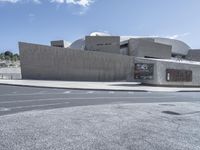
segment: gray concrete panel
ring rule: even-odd
[[[69,47],[70,43],[66,42],[68,41],[60,40],[56,40],[58,41],[51,41],[51,46],[60,47],[65,48]]]
[[[85,39],[85,49],[91,51],[98,51],[110,53],[116,53],[120,54],[120,37],[118,36],[86,36]]]
[[[172,53],[174,54],[187,55],[188,51],[190,48],[187,44],[183,42],[176,39],[163,38],[157,37],[155,38],[153,38],[156,43],[164,44],[169,45],[173,46],[172,47]]]
[[[194,61],[200,61],[200,49],[190,49],[186,57],[186,59]]]
[[[187,63],[179,61],[153,59],[139,58],[135,58],[135,63],[149,63],[154,64],[154,75],[153,80],[142,80],[141,82],[143,83],[155,85],[159,85],[174,86],[200,86],[200,82],[199,78],[200,72],[200,64],[191,63]],[[186,70],[191,70],[192,72],[192,82],[170,82],[166,80],[166,69]]]
[[[96,81],[104,81],[125,80],[133,76],[133,57],[107,53],[88,51],[83,51],[74,49],[66,48],[53,47],[34,44],[24,43],[20,42],[19,45],[21,61],[21,65],[22,77],[24,79],[34,79],[57,80],[63,80]]]
[[[152,41],[141,39],[130,39],[129,42],[129,54],[130,56],[141,57],[148,57],[164,59],[170,59],[171,57],[171,49],[172,47],[168,45],[161,44],[152,42]]]

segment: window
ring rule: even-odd
[[[134,78],[137,79],[148,80],[152,80],[153,78],[154,64],[139,63],[136,63],[135,65]]]
[[[184,70],[170,69],[166,69],[166,81],[175,82],[191,82],[192,80],[192,71],[190,70]]]

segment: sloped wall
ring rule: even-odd
[[[21,70],[23,79],[30,79],[53,80],[66,80],[89,81],[106,81],[125,80],[133,77],[133,57],[114,54],[105,53],[101,52],[85,51],[67,48],[63,48],[46,46],[34,44],[20,42],[19,45],[20,54],[21,62]]]

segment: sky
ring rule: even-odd
[[[114,35],[152,36],[158,36],[181,40],[187,43],[191,48],[200,48],[200,0],[0,0],[0,52],[7,50],[18,52],[18,43],[19,41],[49,45],[51,40],[58,40],[63,39],[72,42],[75,40],[90,34],[92,32],[105,32]]]

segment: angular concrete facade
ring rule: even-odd
[[[197,61],[200,62],[200,49],[190,49],[188,52],[188,53],[186,57],[186,59],[193,61]]]
[[[104,34],[100,35],[92,36],[87,36],[72,43],[69,47],[65,48],[63,41],[56,41],[52,42],[52,46],[47,46],[20,42],[19,46],[21,61],[22,78],[25,79],[61,80],[94,81],[117,81],[121,80],[134,81],[138,81],[145,84],[169,86],[200,86],[200,55],[199,50],[193,50],[185,43],[181,41],[171,39],[154,37],[113,36],[107,36]]]
[[[54,47],[20,42],[19,45],[21,61],[22,79],[32,79],[55,80],[67,80],[90,81],[106,81],[125,80],[131,78],[131,74],[134,68],[133,65],[133,58],[129,56],[123,56],[115,54],[102,53],[90,51],[83,51],[75,49]]]
[[[148,40],[142,39],[130,39],[129,42],[129,55],[131,56],[140,57],[155,58],[166,59],[170,59],[171,57],[171,49],[172,47],[168,45],[152,42]]]
[[[120,37],[116,36],[86,36],[85,39],[85,50],[90,51],[96,51],[109,53],[113,53],[120,54]]]
[[[141,58],[137,57],[139,58],[135,58],[134,63],[136,64],[140,63],[147,64],[153,64],[153,78],[150,80],[135,80],[146,84],[154,85],[173,86],[200,86],[200,63],[198,62],[181,61],[173,60],[169,60],[159,59],[161,60],[154,59],[148,58],[150,59]],[[175,70],[185,70],[190,71],[192,72],[191,81],[168,81],[167,78],[167,70],[170,70],[168,69]]]

